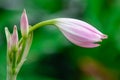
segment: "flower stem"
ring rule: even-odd
[[[30,26],[29,33],[37,29],[42,26],[49,25],[51,25],[56,22],[54,21],[56,20],[53,19],[44,21],[41,22],[36,24],[31,27]]]
[[[16,80],[17,75],[15,74],[9,74],[9,76],[7,76],[7,80]]]
[[[7,80],[16,80],[17,76],[17,72],[13,70],[9,70],[12,68],[7,67]]]

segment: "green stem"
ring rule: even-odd
[[[17,74],[9,74],[9,76],[7,76],[7,80],[16,80],[17,76]]]
[[[49,20],[48,20],[40,22],[36,24],[31,27],[30,26],[29,33],[43,26],[47,25],[51,25],[55,23],[56,21],[53,19]],[[22,37],[19,42],[19,47],[22,42],[23,40],[23,37]]]
[[[25,44],[26,40],[27,39],[23,39],[22,42],[22,50],[19,56],[18,57],[17,63],[18,65],[20,61],[21,61],[23,54],[25,48],[26,42]]]
[[[17,74],[16,70],[11,70],[12,68],[8,66],[7,69],[7,80],[16,80],[17,76]]]
[[[17,54],[17,51],[13,51],[13,55],[12,59],[13,57],[12,63],[13,61],[12,65],[12,69],[15,69],[16,67]]]
[[[9,61],[11,57],[11,56],[7,55],[7,80],[16,80],[17,75],[16,66],[16,51],[12,51],[14,52],[10,54],[12,54],[12,59],[13,58],[11,61]],[[7,54],[9,54],[8,52]]]
[[[30,27],[29,32],[29,33],[41,27],[41,26],[50,25],[54,24],[55,22],[55,20],[53,19],[51,20],[49,20],[43,21],[34,25],[35,26]]]

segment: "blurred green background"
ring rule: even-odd
[[[30,52],[29,53],[28,58],[22,68],[18,76],[18,80],[120,80],[120,0],[0,0],[0,80],[5,80],[6,76],[6,40],[4,30],[4,29],[6,25],[9,29],[11,33],[12,32],[13,26],[15,23],[17,25],[19,32],[19,36],[20,34],[20,17],[22,12],[24,8],[27,10],[27,13],[30,25],[33,25],[41,21],[60,17],[66,17],[79,19],[87,22],[91,24],[101,31],[109,36],[109,38],[101,43],[101,46],[96,48],[90,49],[82,48],[75,45],[69,42],[57,28],[52,26],[46,26],[39,29],[34,32],[34,37]]]

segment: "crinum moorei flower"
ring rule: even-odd
[[[103,40],[101,39],[106,39],[107,37],[107,35],[105,35],[91,25],[83,21],[75,19],[67,18],[56,18],[58,19],[54,19],[56,20],[55,24],[61,31],[68,40],[77,45],[82,47],[91,48],[99,46],[99,45],[101,45],[96,42],[100,42]]]

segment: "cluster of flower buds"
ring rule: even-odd
[[[31,39],[32,41],[32,37],[31,34],[33,33],[28,34],[29,32],[29,28],[28,19],[26,13],[25,9],[22,14],[20,22],[21,26],[20,25],[22,37],[19,41],[18,34],[18,33],[16,25],[14,26],[13,33],[11,34],[8,29],[9,28],[5,27],[5,32],[7,40],[7,62],[8,68],[6,68],[10,70],[7,70],[12,72],[11,75],[13,72],[17,72],[15,73],[19,72],[16,70],[19,70],[25,60],[27,56],[27,54],[31,45],[30,44],[32,43]],[[10,73],[9,71],[8,73]]]
[[[13,34],[10,33],[7,27],[5,27],[5,30],[7,41],[9,51],[13,50],[14,49],[18,48],[18,38],[19,40],[18,35],[17,27],[18,26],[14,25]],[[27,17],[25,9],[22,14],[20,24],[21,24],[20,29],[21,27],[21,33],[23,38],[26,38],[28,35],[29,29],[28,18]]]

